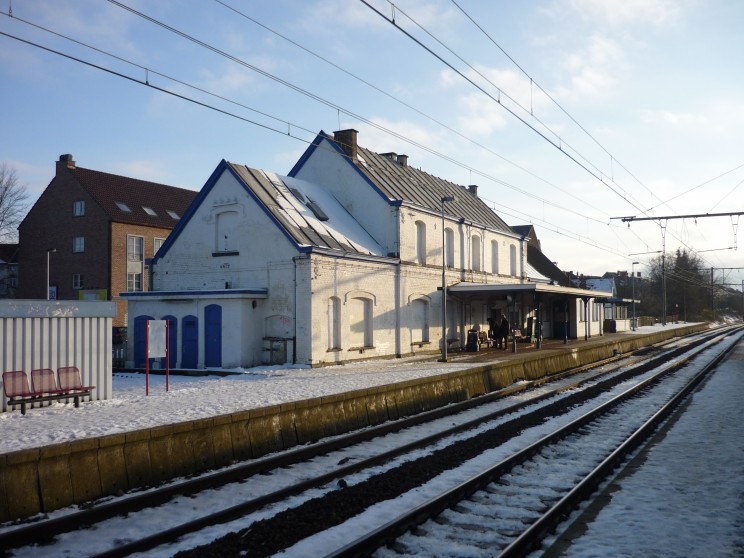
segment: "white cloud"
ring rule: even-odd
[[[618,84],[622,75],[627,69],[628,64],[624,52],[618,43],[606,37],[595,34],[591,36],[582,50],[568,54],[565,59],[564,66],[569,76],[570,85],[559,89],[560,95],[565,96],[597,97],[608,92]]]
[[[638,23],[659,26],[676,25],[682,19],[684,10],[684,3],[677,0],[570,0],[569,4],[570,8],[579,13],[583,18],[602,21],[613,25],[634,24]]]
[[[641,114],[643,122],[650,124],[663,125],[674,128],[707,127],[711,124],[707,116],[700,114],[695,114],[662,110],[643,110]]]

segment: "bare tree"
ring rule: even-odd
[[[28,207],[27,201],[29,197],[26,187],[19,183],[15,170],[7,165],[5,162],[0,165],[0,241],[14,241],[17,237],[17,228],[23,219]]]

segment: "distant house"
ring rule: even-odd
[[[170,322],[170,364],[182,368],[247,367],[259,364],[292,362],[317,366],[375,357],[399,356],[465,346],[469,330],[488,329],[490,322],[505,316],[518,328],[539,322],[543,332],[552,333],[553,296],[567,318],[571,309],[562,301],[582,295],[600,298],[604,295],[561,286],[529,265],[527,243],[477,196],[477,186],[462,187],[408,165],[408,156],[391,153],[379,154],[357,145],[357,131],[343,130],[331,136],[321,132],[286,177],[222,160],[152,263],[153,290],[122,294],[130,303],[129,326],[136,336],[127,361],[139,366],[144,365],[144,322],[161,318]],[[446,320],[442,321],[442,275],[448,289]]]
[[[55,176],[19,226],[19,273],[17,298],[71,300],[111,300],[117,302],[117,315],[113,320],[113,327],[125,327],[127,319],[126,301],[120,299],[119,292],[126,291],[140,292],[148,289],[146,261],[152,258],[197,194],[193,191],[78,167],[71,155],[62,155],[57,162]],[[49,294],[46,290],[47,271],[49,275]]]
[[[18,267],[17,262],[18,244],[0,244],[0,299],[15,298],[18,278]]]

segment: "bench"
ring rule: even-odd
[[[27,404],[48,401],[73,398],[75,407],[79,407],[80,398],[90,396],[95,387],[82,385],[79,369],[75,367],[60,367],[58,371],[59,385],[52,369],[36,369],[31,372],[32,390],[29,386],[28,376],[25,371],[8,371],[2,373],[4,393],[8,401],[8,405],[12,407],[20,405],[22,414],[25,415]]]

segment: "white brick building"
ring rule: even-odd
[[[527,238],[513,230],[477,197],[477,186],[462,187],[408,166],[406,155],[378,154],[358,146],[356,130],[344,130],[331,137],[321,132],[287,177],[222,161],[151,264],[153,291],[121,294],[129,300],[130,364],[144,365],[143,325],[145,319],[167,319],[171,325],[170,364],[172,368],[248,367],[263,363],[293,362],[318,366],[362,358],[399,356],[442,349],[442,273],[448,286],[460,284],[484,286],[447,298],[447,338],[449,346],[463,346],[470,328],[488,329],[488,321],[506,315],[518,327],[525,327],[528,318],[537,316],[537,308],[526,296],[510,297],[509,286],[550,282],[527,263]]]

